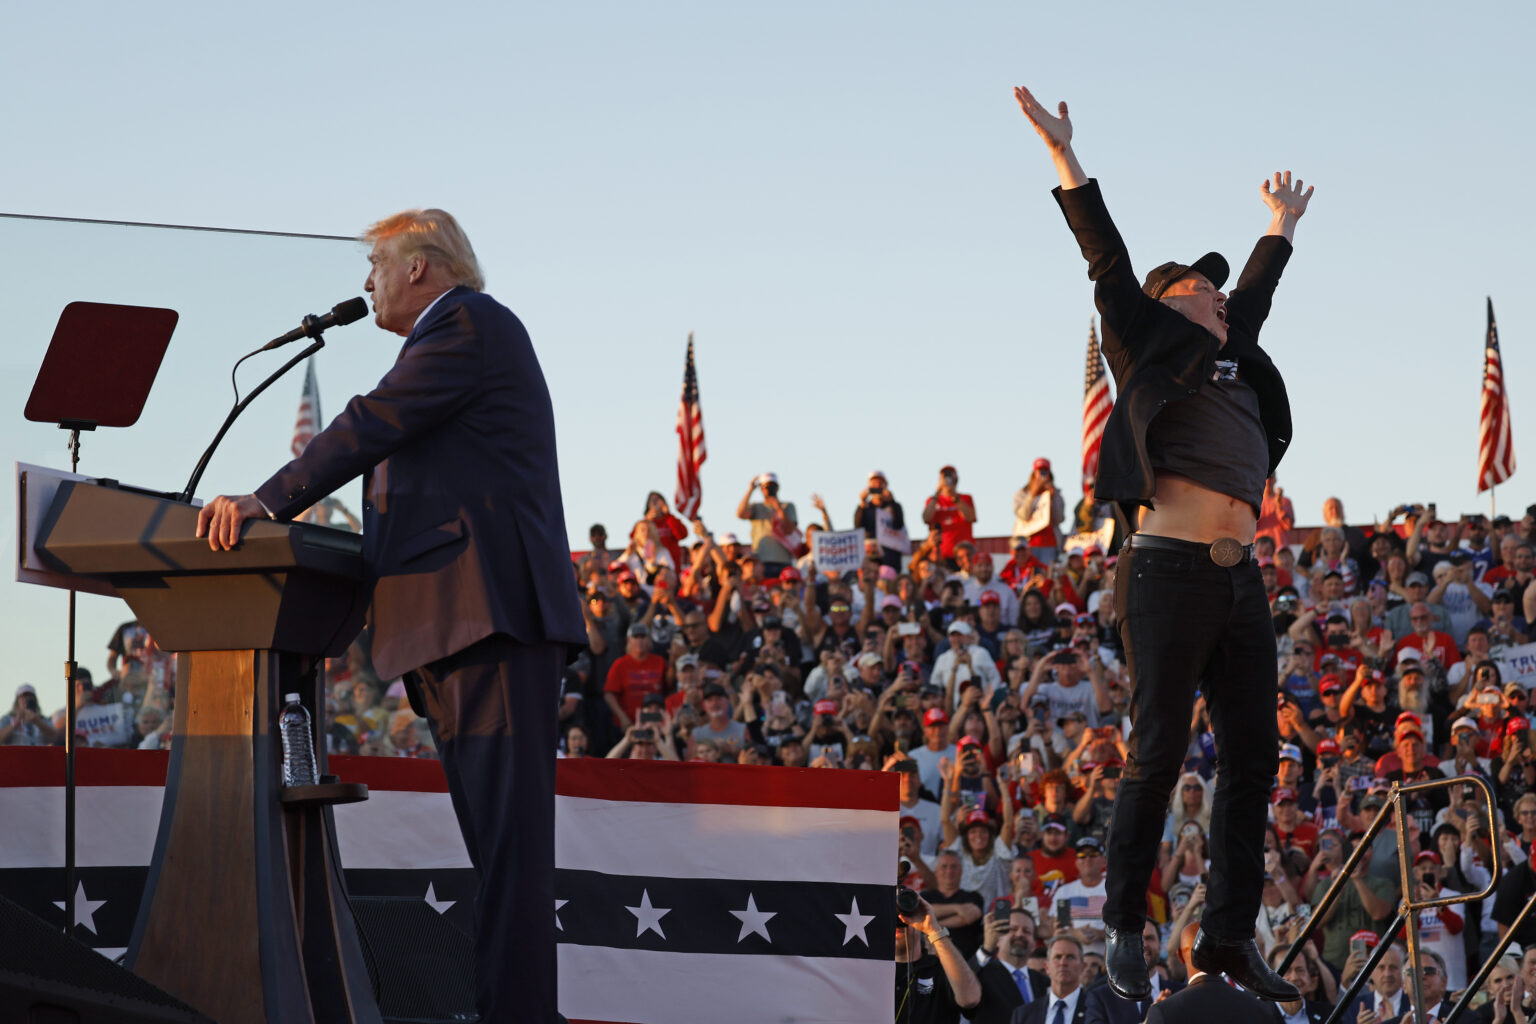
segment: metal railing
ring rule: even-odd
[[[1425,1024],[1427,1010],[1423,998],[1418,911],[1488,898],[1493,894],[1500,878],[1502,863],[1494,796],[1486,780],[1473,774],[1404,784],[1394,783],[1381,810],[1344,863],[1331,886],[1292,941],[1292,945],[1277,970],[1283,976],[1350,880],[1364,852],[1395,814],[1402,897],[1396,917],[1330,1013],[1325,1024],[1339,1024],[1341,1016],[1357,996],[1402,929],[1407,926],[1408,970],[1412,1011],[1416,1024]],[[1408,811],[1405,798],[1428,791],[1458,785],[1475,785],[1483,794],[1490,834],[1490,881],[1482,892],[1420,900],[1414,898],[1406,821]],[[1475,976],[1470,979],[1460,1000],[1440,1024],[1453,1024],[1460,1017],[1536,904],[1533,894]]]

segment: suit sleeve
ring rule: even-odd
[[[255,492],[275,519],[288,520],[458,413],[475,395],[483,369],[483,348],[468,311],[462,303],[438,318],[409,345],[371,393],[354,397],[336,419],[309,442],[303,453],[278,471]]]
[[[1088,275],[1095,285],[1095,302],[1106,323],[1105,350],[1132,332],[1150,299],[1143,292],[1132,267],[1125,245],[1106,208],[1096,179],[1090,179],[1087,185],[1070,190],[1054,189],[1053,193],[1088,265]]]
[[[1293,250],[1290,242],[1281,236],[1265,235],[1257,242],[1238,280],[1228,297],[1227,312],[1229,324],[1255,336],[1269,315],[1274,291]]]

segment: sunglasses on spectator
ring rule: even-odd
[[[1079,851],[1076,855],[1077,859],[1085,859],[1104,855],[1101,851],[1093,850],[1088,850],[1084,851]]]

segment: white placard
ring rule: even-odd
[[[813,534],[813,558],[817,571],[840,574],[860,569],[865,559],[864,549],[865,535],[862,529],[838,532],[818,531]]]

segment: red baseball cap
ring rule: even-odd
[[[1288,801],[1293,802],[1297,802],[1297,795],[1294,790],[1286,787],[1277,787],[1272,796],[1272,804],[1277,805],[1282,802]]]
[[[1363,929],[1352,934],[1349,939],[1350,944],[1358,940],[1363,941],[1368,949],[1373,948],[1379,943],[1379,936],[1373,931]]]
[[[815,715],[835,715],[837,712],[837,705],[835,701],[829,699],[817,700],[812,708]]]
[[[1338,744],[1333,738],[1325,738],[1319,741],[1316,750],[1316,754],[1320,756],[1327,754],[1336,755],[1340,754],[1340,749]]]
[[[1438,865],[1442,863],[1440,856],[1436,851],[1430,850],[1421,850],[1414,859],[1413,863],[1417,864],[1422,861],[1428,860]]]
[[[1342,687],[1339,679],[1336,675],[1330,674],[1326,674],[1320,678],[1318,686],[1319,694],[1336,693],[1340,691]]]
[[[986,591],[981,594],[979,601],[979,605],[990,605],[1000,604],[1000,595],[994,591]]]
[[[941,708],[937,707],[932,707],[924,715],[923,721],[924,727],[935,724],[948,723],[948,717],[945,711]]]
[[[786,566],[780,573],[778,577],[780,583],[784,584],[797,583],[803,580],[802,574],[793,566]]]
[[[967,815],[964,822],[964,827],[968,829],[972,826],[980,824],[995,830],[996,826],[987,812],[978,808],[971,811]]]
[[[1034,460],[1032,467],[1034,471],[1051,471],[1051,464],[1048,458],[1041,457]]]
[[[1530,721],[1524,716],[1512,716],[1505,722],[1505,734],[1510,735],[1530,728]]]
[[[908,824],[921,828],[921,823],[919,819],[910,815],[904,815],[899,818],[899,827],[906,827]]]
[[[957,752],[969,747],[981,748],[981,742],[972,736],[966,735],[961,737],[956,743]]]

